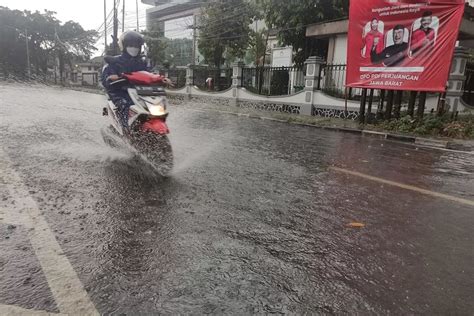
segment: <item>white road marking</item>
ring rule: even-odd
[[[0,315],[19,316],[66,316],[66,314],[54,313],[43,311],[34,310],[26,309],[16,306],[10,305],[4,305],[0,304]]]
[[[392,181],[377,177],[372,176],[358,172],[336,167],[331,167],[328,169],[335,171],[355,176],[377,182],[382,183],[401,188],[417,192],[435,197],[444,199],[471,206],[474,206],[474,201],[454,196],[442,193],[432,191],[414,186]]]
[[[28,233],[31,244],[39,261],[54,298],[61,313],[73,315],[99,315],[93,304],[89,298],[72,266],[64,254],[48,225],[41,213],[36,203],[29,194],[18,173],[13,169],[12,164],[8,156],[0,149],[0,183],[5,184],[10,196],[14,198],[16,204],[11,207],[4,207],[1,211],[0,217],[3,217],[5,222],[14,223],[30,227]]]

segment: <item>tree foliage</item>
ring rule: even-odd
[[[268,29],[263,29],[259,31],[252,31],[250,35],[249,46],[248,50],[245,57],[245,64],[249,64],[253,63],[256,66],[262,66],[264,62],[264,57],[270,55],[270,51],[268,51],[267,43],[268,35]],[[271,59],[267,57],[266,61],[268,62]]]
[[[81,25],[73,21],[69,21],[63,24],[55,18],[55,12],[45,10],[43,13],[26,11],[12,10],[5,7],[0,7],[0,69],[5,73],[24,74],[27,68],[26,55],[28,46],[30,57],[30,65],[33,72],[39,74],[47,72],[48,67],[53,67],[59,59],[59,70],[63,73],[65,65],[69,64],[74,60],[88,60],[95,49],[94,45],[97,37],[97,32],[93,30],[89,31],[84,30]]]
[[[305,50],[306,46],[306,40],[305,31],[308,24],[316,23],[341,18],[348,15],[348,0],[260,0],[258,2],[263,13],[266,23],[279,31],[279,39],[283,45],[291,45],[296,53],[295,60],[298,64],[302,62],[313,53],[317,47],[309,47],[309,50]]]
[[[166,39],[163,32],[160,28],[158,23],[156,23],[151,26],[149,30],[142,32],[145,42],[147,49],[147,56],[150,60],[153,66],[160,64],[164,64],[166,60],[165,54],[165,50],[167,47]]]
[[[183,66],[192,63],[192,58],[193,40],[188,38],[166,38],[164,32],[162,31],[157,23],[152,26],[149,31],[141,32],[144,36],[145,42],[147,49],[147,56],[152,62],[152,66],[161,65],[166,67]]]
[[[59,63],[60,76],[62,79],[66,63],[69,64],[72,69],[71,61],[79,59],[86,60],[90,59],[92,52],[96,50],[94,46],[96,41],[97,33],[95,30],[85,31],[80,24],[73,21],[69,21],[64,24],[59,26],[59,27],[56,31],[56,38],[55,45],[53,50],[57,55]]]
[[[185,66],[191,63],[193,58],[192,54],[193,50],[193,40],[188,38],[175,38],[173,39],[167,39],[167,47],[165,50],[165,58],[169,63],[171,67],[178,66]]]
[[[249,45],[251,31],[250,26],[256,16],[256,11],[252,3],[245,0],[214,0],[207,3],[205,7],[200,21],[199,50],[209,64],[219,67],[226,61],[224,57],[225,55],[228,62],[230,58],[243,58]]]

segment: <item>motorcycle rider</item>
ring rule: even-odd
[[[145,60],[141,53],[144,42],[143,36],[139,33],[134,31],[127,31],[120,36],[118,44],[122,52],[121,55],[113,57],[105,57],[106,64],[103,69],[102,76],[102,83],[113,103],[117,106],[120,120],[125,132],[128,133],[128,115],[130,106],[134,104],[127,91],[118,86],[114,85],[111,83],[121,78],[120,74],[141,71],[149,71]],[[163,82],[167,84],[171,84],[171,81],[167,78],[163,78]]]

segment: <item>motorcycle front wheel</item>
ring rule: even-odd
[[[140,135],[136,141],[137,143],[136,147],[138,151],[153,167],[160,175],[165,176],[169,174],[173,167],[173,153],[171,145],[168,136],[149,132],[142,135]]]

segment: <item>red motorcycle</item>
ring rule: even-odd
[[[109,127],[101,132],[105,143],[115,147],[117,137],[130,144],[144,159],[150,163],[159,174],[166,175],[170,172],[173,166],[173,154],[171,145],[168,137],[169,131],[166,121],[169,113],[167,112],[168,100],[167,100],[163,81],[164,77],[144,71],[122,74],[120,79],[110,83],[127,91],[133,103],[129,110],[129,116],[128,121],[129,131],[125,131],[120,122],[117,106],[108,97],[108,104],[103,110],[103,115],[111,117],[111,123]]]

